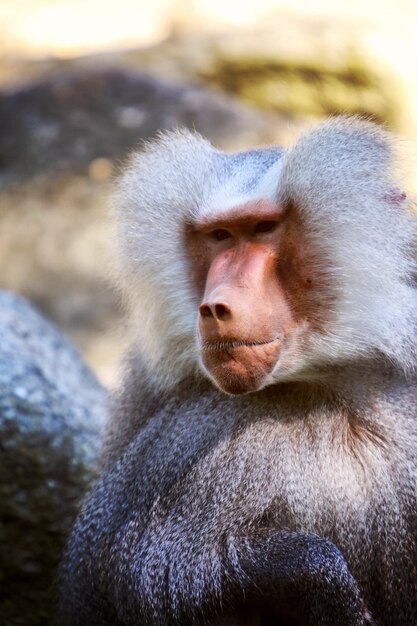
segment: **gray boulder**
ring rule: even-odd
[[[56,604],[57,568],[68,531],[77,513],[80,501],[93,476],[102,428],[106,412],[106,393],[83,362],[76,351],[57,329],[43,319],[24,299],[0,290],[0,589],[0,623],[4,626],[55,624]]]
[[[69,72],[21,87],[0,92],[0,185],[32,178],[38,174],[73,172],[82,176],[94,159],[101,158],[117,161],[142,140],[153,136],[160,130],[183,126],[193,128],[222,145],[256,143],[268,140],[276,129],[276,118],[270,118],[214,90],[159,79],[139,73],[113,68]]]

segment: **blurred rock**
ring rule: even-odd
[[[106,394],[70,344],[51,324],[46,321],[24,300],[3,290],[0,294],[0,477],[0,623],[4,626],[47,626],[55,623],[57,567],[68,530],[76,515],[80,500],[92,478],[106,409]]]
[[[49,318],[58,324],[71,338],[106,384],[113,382],[115,365],[124,345],[116,329],[121,329],[121,311],[108,277],[111,273],[111,248],[112,230],[109,221],[109,185],[104,181],[99,182],[87,176],[60,173],[36,178],[0,191],[0,286],[27,296]]]
[[[54,76],[44,81],[0,94],[0,185],[47,172],[62,172],[85,173],[88,167],[94,178],[98,167],[93,163],[99,159],[117,160],[125,156],[127,151],[138,144],[139,140],[151,137],[160,130],[183,126],[191,127],[224,146],[267,141],[273,131],[273,121],[219,93],[198,87],[179,85],[132,72],[115,69],[98,71],[84,70],[64,76]],[[111,167],[106,170],[111,174]]]
[[[413,133],[415,129],[404,126],[405,107],[410,106],[400,94],[404,94],[404,87],[401,83],[402,77],[387,61],[385,53],[380,59],[373,48],[372,29],[354,21],[332,18],[314,18],[309,16],[282,15],[256,28],[240,31],[226,31],[210,33],[181,32],[154,46],[116,53],[106,53],[77,58],[73,61],[80,67],[88,67],[93,61],[104,66],[117,60],[120,66],[130,68],[141,67],[159,77],[170,76],[180,80],[198,80],[203,84],[217,87],[247,103],[279,114],[290,121],[291,125],[303,123],[335,114],[359,114],[390,125],[395,129],[407,133]]]
[[[71,68],[76,71],[115,67],[124,68],[128,71],[145,71],[163,80],[192,81],[216,87],[248,103],[279,114],[297,123],[334,114],[361,114],[388,125],[410,138],[417,138],[416,93],[416,64],[406,62],[416,45],[412,19],[416,14],[416,8],[402,9],[388,19],[382,19],[381,12],[371,18],[372,10],[369,0],[364,14],[356,9],[330,11],[330,1],[326,10],[317,12],[311,7],[300,11],[294,6],[284,13],[277,8],[269,18],[238,28],[207,28],[211,6],[206,4],[207,15],[204,20],[198,19],[198,2],[187,3],[176,15],[170,36],[152,46],[110,51],[65,59],[50,57],[37,61],[4,59],[0,66],[0,84],[14,84],[17,77],[52,76]]]

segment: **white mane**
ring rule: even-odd
[[[133,309],[133,323],[138,348],[156,381],[165,387],[198,368],[195,334],[199,304],[192,290],[184,247],[184,225],[196,218],[262,198],[293,203],[301,213],[317,250],[323,250],[335,295],[325,334],[313,334],[303,346],[303,358],[310,368],[317,362],[356,358],[380,352],[405,369],[416,367],[417,351],[416,325],[417,293],[413,280],[415,273],[416,220],[407,203],[397,191],[392,142],[387,134],[370,123],[341,119],[327,122],[308,133],[284,154],[277,147],[228,155],[218,151],[201,136],[184,131],[167,134],[150,143],[143,152],[135,154],[119,180],[115,200],[121,263],[121,284]],[[297,367],[290,376],[297,377]]]

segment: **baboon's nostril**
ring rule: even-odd
[[[210,307],[207,305],[201,305],[200,308],[200,315],[203,317],[213,317],[213,314]]]
[[[212,304],[202,304],[200,307],[200,315],[204,318],[213,318],[219,321],[224,321],[228,320],[231,316],[231,310],[226,304],[222,303],[214,303]]]
[[[214,304],[215,316],[219,321],[223,321],[227,320],[231,316],[231,312],[229,308],[227,305],[218,303],[220,304]]]

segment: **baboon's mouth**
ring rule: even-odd
[[[209,351],[210,350],[216,351],[225,352],[238,348],[243,347],[247,347],[266,346],[276,342],[280,339],[276,336],[274,339],[265,341],[243,340],[229,340],[207,341],[201,345],[201,349]]]
[[[266,378],[271,372],[278,360],[282,344],[279,338],[267,341],[258,341],[230,340],[205,343],[201,350],[202,361],[205,368],[219,388],[227,393],[238,395],[255,391],[261,388]]]

